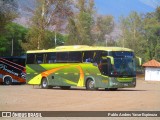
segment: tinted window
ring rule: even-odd
[[[94,58],[94,62],[96,63],[100,63],[102,59],[108,59],[106,57],[108,56],[108,52],[106,51],[97,51]]]
[[[17,58],[19,57],[15,58],[14,57],[12,58],[5,58],[5,59],[20,65],[25,66],[25,58]]]
[[[58,54],[57,52],[57,56],[56,59],[57,57],[56,62],[61,62],[66,63],[68,60],[68,52],[59,52]]]
[[[55,63],[56,61],[56,53],[48,53],[47,52],[46,57],[45,63]]]
[[[27,54],[27,62],[25,63],[30,64],[34,64],[35,62],[35,55],[33,54]]]
[[[108,56],[108,52],[106,51],[101,51],[100,55],[104,57],[107,56]]]
[[[82,53],[80,52],[69,52],[69,57],[68,62],[76,62],[74,63],[78,62],[82,62]]]
[[[134,57],[134,56],[133,52],[125,51],[114,51],[116,52],[112,52],[112,56],[115,58],[126,57]]]
[[[108,68],[109,63],[108,62],[107,55],[108,57],[108,52],[106,51],[97,51],[94,59],[94,62],[97,63],[99,69],[101,73],[101,74],[106,75],[110,74],[109,73]]]
[[[45,54],[39,53],[37,54],[36,55],[36,63],[38,64],[42,64],[43,62],[43,55]]]
[[[86,51],[82,54],[84,54],[83,61],[84,62],[93,62],[94,52],[95,51]]]
[[[21,58],[13,58],[13,62],[20,65],[25,66],[25,59]]]

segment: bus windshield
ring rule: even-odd
[[[117,76],[121,77],[128,76],[126,77],[131,76],[133,76],[131,77],[135,76],[135,65],[133,61],[135,61],[133,59],[129,58],[115,58],[114,61],[114,65],[112,65],[110,74],[112,75],[110,76]]]
[[[114,65],[111,65],[110,70],[110,74],[111,76],[126,77],[124,76],[128,77],[131,76],[129,77],[134,77],[136,75],[134,56],[133,52],[126,52],[120,51],[122,52],[113,52],[112,55],[114,59]]]

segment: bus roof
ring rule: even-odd
[[[118,47],[109,47],[95,46],[80,45],[74,45],[72,46],[61,46],[54,48],[56,49],[41,50],[30,50],[26,52],[29,53],[37,53],[52,52],[66,52],[69,51],[67,52],[72,51],[92,51],[96,50],[105,51],[134,51],[128,48]]]

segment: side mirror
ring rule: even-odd
[[[114,65],[114,58],[111,56],[107,56],[108,62],[109,60],[111,64]]]
[[[136,57],[136,61],[139,63],[136,65],[141,66],[142,66],[142,58],[138,57]]]

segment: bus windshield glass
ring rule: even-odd
[[[111,76],[126,77],[124,76],[128,77],[132,77],[136,75],[135,72],[135,67],[134,56],[133,52],[127,52],[129,51],[125,52],[120,51],[118,52],[113,52],[112,55],[114,58],[114,65],[111,66],[111,70],[110,74]]]

